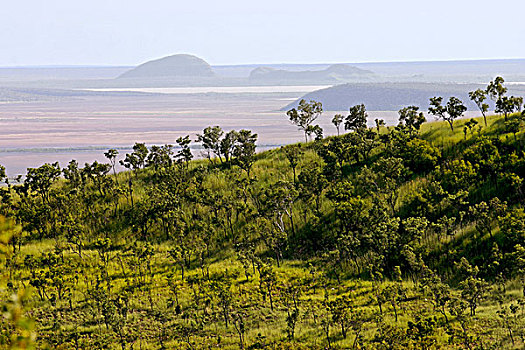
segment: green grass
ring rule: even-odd
[[[384,300],[380,314],[376,292],[399,284],[386,278],[379,284],[372,281],[367,273],[357,274],[352,267],[346,266],[339,279],[330,274],[334,259],[323,257],[323,252],[296,252],[297,247],[288,247],[286,258],[279,267],[269,258],[275,255],[261,242],[254,249],[259,267],[254,270],[251,262],[244,266],[236,248],[248,236],[241,221],[251,217],[249,212],[243,213],[235,227],[235,242],[228,235],[228,229],[215,223],[209,206],[185,203],[183,216],[189,223],[171,222],[172,226],[183,229],[196,218],[204,217],[220,238],[210,246],[211,256],[207,256],[199,245],[201,237],[192,237],[191,261],[182,279],[180,264],[169,253],[179,242],[176,238],[166,239],[155,236],[155,227],[150,231],[152,255],[144,257],[133,252],[133,245],[145,246],[128,226],[114,224],[113,232],[101,232],[86,238],[82,258],[75,253],[64,237],[27,241],[9,263],[10,269],[1,270],[0,294],[4,299],[17,289],[32,289],[26,315],[36,321],[37,347],[63,349],[121,348],[115,325],[121,325],[127,348],[142,349],[159,349],[161,341],[166,349],[240,349],[239,338],[234,325],[237,316],[243,321],[246,347],[273,349],[327,349],[329,344],[322,324],[330,324],[330,342],[333,349],[351,349],[355,339],[355,330],[349,329],[345,340],[326,304],[348,295],[351,316],[360,313],[364,321],[360,335],[361,348],[387,348],[389,342],[408,340],[410,326],[419,320],[428,318],[436,322],[436,330],[427,337],[436,343],[432,348],[465,349],[463,344],[450,344],[452,338],[447,333],[448,326],[460,330],[459,320],[447,311],[450,324],[446,324],[443,316],[434,309],[430,295],[407,274],[401,284],[406,291],[406,298],[398,299],[399,317],[396,323],[392,305]],[[524,345],[519,338],[512,346],[496,312],[523,299],[519,280],[506,281],[506,292],[498,291],[496,285],[482,300],[474,317],[469,319],[469,336],[485,340],[495,348],[518,349]],[[453,133],[446,122],[423,123],[420,133],[422,139],[443,150],[444,159],[452,159],[483,135],[498,138],[507,144],[522,143],[523,132],[518,134],[518,142],[514,141],[514,135],[507,133],[501,117],[489,115],[487,128],[481,118],[477,118],[482,131],[464,135],[463,128],[468,119],[456,120]],[[450,250],[465,252],[476,242],[490,243],[491,236],[478,237],[472,223],[458,229],[450,237],[424,236],[420,248],[425,256],[437,261]],[[283,148],[259,153],[250,176],[257,181],[253,191],[263,189],[280,180],[293,182],[293,174]],[[190,172],[198,168],[208,169],[201,185],[211,193],[224,197],[235,196],[234,180],[246,179],[246,174],[238,168],[203,160],[190,162]],[[295,205],[293,217],[299,232],[327,234],[333,229],[334,204],[323,196],[319,215],[299,199]],[[398,188],[399,194],[396,209],[404,208],[411,196],[432,179],[432,173],[417,174]],[[151,168],[133,175],[135,204],[146,200],[157,181]],[[23,263],[27,256],[39,257],[54,250],[58,252],[58,263],[51,267],[42,265],[32,269]],[[296,291],[299,314],[295,328],[295,338],[290,340],[287,333],[291,291]],[[304,151],[297,173],[322,161],[310,144],[301,146]],[[41,301],[37,288],[31,288],[30,283],[39,271],[56,273],[47,277],[47,295]],[[269,267],[275,271],[276,279],[271,291],[274,304],[273,310],[260,271],[260,267]],[[107,235],[112,240],[107,267],[95,247],[95,241]],[[57,299],[50,296],[58,290],[53,282],[61,279],[71,293]],[[217,288],[224,284],[228,302],[228,327],[224,321],[221,294]],[[390,337],[382,343],[374,341],[382,327],[390,327]],[[128,201],[122,196],[118,201],[121,212],[131,209]],[[118,183],[126,184],[132,173],[118,173]],[[352,180],[361,169],[361,165],[353,165],[347,179]],[[461,293],[456,283],[451,289],[452,296],[459,298]],[[432,266],[453,273],[454,266]],[[328,221],[316,226],[317,214]],[[67,184],[63,182],[56,185],[56,190],[67,189]],[[118,314],[123,302],[127,313],[124,317]],[[370,256],[361,256],[360,263],[373,261]],[[406,348],[419,348],[417,340]],[[488,191],[477,194],[483,199]],[[380,149],[374,157],[380,156],[384,149]],[[107,327],[108,313],[111,326]],[[494,236],[501,234],[496,228]],[[255,347],[258,342],[266,346]]]

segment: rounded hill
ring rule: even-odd
[[[146,62],[122,74],[119,78],[151,78],[202,77],[211,77],[215,75],[211,67],[207,62],[200,58],[189,54],[178,54]]]

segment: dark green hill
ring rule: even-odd
[[[467,106],[470,110],[477,110],[476,105],[471,102],[468,96],[468,92],[485,86],[478,84],[408,83],[349,83],[335,86],[328,88],[315,91],[305,95],[296,101],[282,108],[282,110],[287,110],[291,108],[296,107],[301,99],[312,100],[322,102],[324,110],[337,111],[346,110],[350,106],[364,103],[370,111],[396,111],[405,106],[410,105],[414,105],[419,107],[423,110],[427,110],[430,97],[438,96],[442,96],[446,98],[453,96],[459,97]],[[525,95],[525,85],[513,85],[509,87],[509,94],[513,94],[518,96]],[[491,108],[495,105],[489,101]]]

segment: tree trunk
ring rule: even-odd
[[[272,312],[273,310],[273,300],[270,286],[268,285],[267,290],[268,288],[269,299]]]

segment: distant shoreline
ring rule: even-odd
[[[187,94],[210,93],[231,93],[235,94],[248,93],[289,93],[293,92],[304,93],[326,88],[333,86],[331,85],[275,85],[273,86],[218,86],[188,87],[144,88],[100,88],[76,89],[74,90],[100,92],[139,92],[165,94]]]

